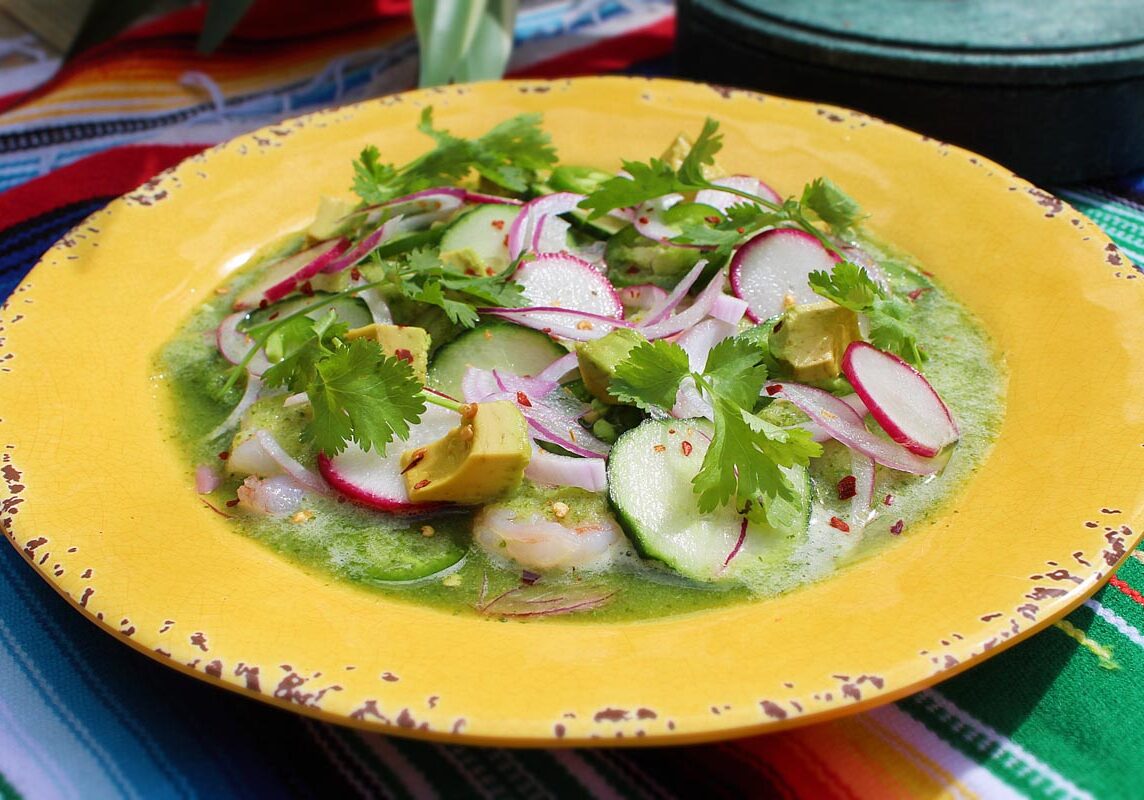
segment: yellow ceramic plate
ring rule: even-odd
[[[183,671],[305,713],[409,735],[506,744],[695,741],[770,730],[849,713],[930,685],[1050,623],[1096,589],[1135,541],[1144,508],[1144,284],[1102,234],[1073,210],[981,158],[847,111],[676,82],[594,78],[560,83],[501,83],[406,94],[307,117],[234,140],[189,160],[90,218],[49,252],[9,302],[2,319],[5,357],[0,383],[5,530],[31,563],[84,613],[130,645]],[[651,622],[592,625],[496,622],[403,604],[304,571],[234,531],[196,497],[190,470],[160,425],[167,396],[149,380],[152,354],[195,306],[261,243],[309,222],[320,194],[346,192],[352,158],[369,142],[400,163],[425,149],[427,141],[413,126],[427,103],[447,130],[474,136],[513,113],[541,110],[563,160],[616,169],[621,156],[643,157],[678,130],[695,131],[707,114],[722,120],[727,145],[720,161],[731,170],[760,174],[786,193],[825,173],[858,198],[881,236],[913,253],[983,320],[1011,371],[1007,416],[995,451],[951,507],[889,549],[823,582],[774,599]]]

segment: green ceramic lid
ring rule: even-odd
[[[1144,0],[770,0],[678,0],[678,55],[680,71],[692,77],[854,107],[983,152],[1035,180],[1055,183],[1115,174],[1144,166]]]

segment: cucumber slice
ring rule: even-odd
[[[342,297],[307,314],[312,319],[317,320],[327,314],[330,309],[334,310],[339,321],[345,324],[351,329],[371,324],[373,320],[368,308],[364,302],[354,297]],[[298,297],[290,298],[268,307],[254,312],[239,329],[245,330],[266,321],[272,316],[276,319],[280,319],[296,312],[307,306],[319,301],[326,295],[319,292],[310,297]]]
[[[785,470],[795,483],[798,497],[790,512],[791,524],[780,528],[750,522],[742,545],[730,561],[741,531],[742,517],[727,506],[701,516],[696,509],[696,497],[691,482],[700,467],[709,445],[710,424],[699,420],[649,420],[622,435],[612,449],[607,467],[609,500],[624,531],[643,557],[658,560],[680,575],[700,581],[717,582],[749,578],[760,571],[772,568],[790,553],[809,525],[812,497],[808,470],[800,467]]]
[[[482,204],[458,217],[447,229],[441,239],[440,248],[443,259],[463,269],[469,269],[482,274],[496,274],[505,270],[510,262],[507,241],[510,228],[522,206],[505,204]]]
[[[481,324],[465,332],[439,349],[428,369],[428,386],[457,399],[462,397],[461,383],[466,369],[471,366],[487,369],[501,369],[517,375],[533,376],[568,352],[543,333],[509,323],[494,322]]]

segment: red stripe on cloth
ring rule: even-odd
[[[672,52],[675,32],[675,18],[671,17],[619,37],[605,40],[510,73],[510,77],[558,78],[620,72],[639,62],[666,56]]]
[[[1117,577],[1112,577],[1109,582],[1114,587],[1138,604],[1144,606],[1144,596],[1125,582]]]
[[[0,230],[28,219],[78,201],[104,196],[116,196],[129,192],[163,170],[202,150],[205,145],[161,145],[119,147],[93,155],[0,194]]]

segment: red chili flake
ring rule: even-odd
[[[507,233],[503,238],[503,242],[504,246],[508,247],[509,243],[509,236]]]
[[[639,274],[639,268],[635,266],[631,266],[626,269],[627,274]]]
[[[677,431],[673,428],[670,428],[668,431],[669,434],[674,435],[676,432]]]
[[[780,384],[774,384],[766,387],[767,394],[772,396],[782,391],[784,387]]]
[[[354,281],[360,280],[362,276],[360,270],[356,267],[352,268],[350,273],[351,279],[356,280]]]
[[[469,276],[476,276],[477,274],[476,270],[471,267],[465,267],[464,273]]]
[[[829,522],[830,526],[848,534],[851,528],[845,521],[836,516],[832,516]]]
[[[431,481],[428,479],[423,479],[414,485],[414,489],[417,490],[421,489],[429,485]]]
[[[305,281],[299,288],[302,294],[307,297],[312,297],[314,294],[314,290],[310,282],[311,281]]]
[[[653,448],[655,452],[660,453],[665,451],[666,447],[661,444],[656,444]]]
[[[916,289],[909,292],[907,296],[912,301],[917,301],[920,296],[926,292],[932,290],[928,287],[922,287]]]
[[[890,532],[895,535],[900,535],[904,528],[904,520],[898,519],[890,529]]]
[[[684,456],[690,456],[692,452],[693,448],[689,441],[684,440],[681,444],[681,449]]]
[[[272,321],[276,319],[280,316],[280,312],[275,312],[268,316],[268,321]]]
[[[414,358],[410,350],[404,348],[400,348],[395,350],[394,356],[398,359],[404,361],[410,364],[413,364]]]
[[[518,404],[527,407],[531,407],[532,405],[529,399],[523,391],[519,391],[516,393],[516,397]]]
[[[337,498],[337,503],[339,504],[343,504],[347,502],[347,498],[343,495],[339,494]]]
[[[745,228],[743,227],[739,227],[736,229],[739,234],[744,234],[745,232]]]
[[[889,506],[893,505],[893,498],[892,494],[887,494],[883,500],[884,505]]]
[[[503,230],[505,224],[505,220],[495,220],[491,223],[493,228],[497,230]]]
[[[240,500],[236,498],[226,501],[225,504],[227,507],[232,508],[239,504]]]
[[[418,450],[411,459],[409,464],[404,467],[401,471],[401,474],[404,474],[413,468],[423,460],[426,454],[426,450]]]
[[[263,299],[259,301],[259,306],[257,306],[261,309],[264,309],[268,307],[269,303],[266,299]]]
[[[721,221],[719,216],[713,215],[704,218],[705,221],[712,225],[717,224]]]
[[[931,272],[923,269],[921,272],[928,277],[934,277],[934,273]]]
[[[229,458],[230,454],[228,451],[222,451],[217,454],[219,459],[225,461]]]
[[[840,500],[846,500],[852,498],[856,495],[856,476],[852,475],[847,475],[840,480],[837,485],[838,496]]]
[[[641,224],[645,224],[645,225],[649,223],[649,218],[645,216],[641,216],[638,220]]]

